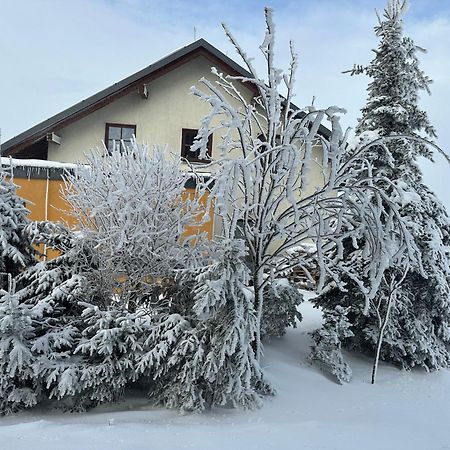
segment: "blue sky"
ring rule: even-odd
[[[263,7],[269,2],[257,0],[164,1],[160,0],[1,0],[0,51],[1,64],[0,79],[0,123],[3,141],[125,77],[173,51],[193,41],[195,26],[197,38],[202,37],[235,59],[233,49],[224,36],[219,22],[225,21],[250,55],[256,56],[264,31]],[[300,57],[296,104],[307,105],[315,95],[317,106],[339,105],[349,110],[343,120],[344,126],[354,126],[359,110],[364,104],[368,79],[341,74],[356,63],[365,64],[372,58],[371,49],[378,45],[372,29],[376,21],[374,9],[383,10],[384,0],[276,0],[269,3],[274,8],[278,44],[277,63],[284,68],[288,60],[288,40],[293,39]],[[432,97],[424,96],[421,105],[427,109],[439,135],[438,143],[450,152],[450,138],[447,133],[450,99],[450,0],[412,0],[405,24],[406,32],[430,51],[421,58],[423,69],[435,80]],[[450,209],[450,168],[441,157],[435,165],[424,164],[426,180]],[[263,62],[257,59],[257,67],[263,67]]]

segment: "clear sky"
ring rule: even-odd
[[[58,112],[135,72],[171,52],[192,42],[196,38],[202,37],[239,62],[220,27],[222,21],[226,23],[250,55],[257,57],[256,67],[264,67],[257,50],[264,33],[263,6],[273,6],[277,31],[277,63],[284,68],[288,60],[288,40],[293,39],[300,57],[300,66],[297,78],[297,96],[294,101],[299,106],[309,104],[314,95],[317,106],[337,105],[348,109],[342,124],[353,127],[366,97],[367,78],[341,74],[355,63],[366,64],[372,57],[371,49],[378,45],[372,29],[377,20],[373,9],[383,10],[384,0],[275,0],[271,2],[255,0],[164,0],[0,0],[0,125],[4,141]],[[405,21],[405,31],[420,45],[428,49],[428,53],[421,57],[422,67],[434,80],[431,98],[424,94],[422,102],[438,132],[438,144],[450,153],[449,120],[450,90],[450,0],[413,0]],[[436,164],[423,163],[425,179],[450,211],[450,167],[442,157],[436,157]]]

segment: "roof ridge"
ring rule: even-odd
[[[190,54],[201,49],[205,50],[212,54],[234,70],[244,76],[250,75],[246,70],[203,38],[201,38],[189,44],[176,50],[134,73],[63,110],[47,119],[44,120],[4,142],[1,146],[1,156],[3,156],[17,153],[16,149],[20,150],[24,143],[31,145],[33,143],[39,141],[54,127],[61,126],[67,119],[72,118],[77,121],[76,116],[96,104],[101,102],[107,98],[118,94],[143,78],[149,77],[156,72]]]

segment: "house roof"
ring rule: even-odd
[[[21,150],[33,144],[46,138],[47,133],[54,132],[69,124],[74,122],[130,92],[175,68],[200,55],[207,57],[217,66],[223,68],[231,75],[236,75],[246,77],[252,77],[249,72],[204,39],[200,39],[174,52],[141,70],[63,111],[38,124],[3,143],[1,147],[1,154],[8,156],[18,155]],[[319,131],[324,137],[329,137],[330,131],[321,124]]]

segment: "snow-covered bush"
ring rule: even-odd
[[[8,290],[0,290],[0,413],[4,414],[16,411],[21,408],[34,406],[38,402],[40,389],[33,370],[34,364],[34,358],[32,354],[31,343],[35,336],[32,320],[33,315],[31,309],[28,305],[20,303],[20,296],[16,293],[13,280],[10,276]]]
[[[265,295],[265,301],[263,307],[261,326],[261,338],[266,339],[273,337],[280,337],[284,335],[288,327],[296,327],[297,321],[302,321],[302,316],[297,308],[303,301],[303,296],[295,286],[291,285],[287,279],[283,278],[272,281],[268,288],[268,292]]]
[[[345,339],[353,336],[351,329],[351,325],[347,316],[348,310],[338,305],[334,310],[325,310],[323,315],[324,321],[324,326],[313,332],[312,335],[313,344],[310,359],[317,364],[323,371],[334,375],[341,384],[350,381],[352,374],[351,368],[344,360],[341,350],[341,344]]]
[[[59,256],[52,260],[37,262],[23,270],[11,281],[9,289],[0,293],[0,343],[2,362],[0,377],[0,385],[8,387],[10,394],[4,394],[5,403],[1,404],[1,411],[5,413],[22,406],[31,406],[47,395],[46,391],[52,377],[46,378],[43,373],[53,367],[64,365],[71,356],[80,333],[80,317],[81,309],[77,302],[82,297],[83,277],[78,268],[83,257],[82,248],[76,245],[78,241],[74,239],[70,231],[59,225],[44,222],[29,224],[24,231],[31,243],[48,245],[62,252]]]
[[[131,313],[115,299],[114,291],[99,282],[101,269],[95,247],[89,237],[81,232],[72,231],[59,224],[44,222],[30,224],[26,229],[35,244],[44,244],[60,254],[53,259],[39,262],[23,271],[14,281],[18,288],[0,292],[0,386],[3,401],[0,405],[1,412],[6,413],[22,407],[32,406],[42,399],[56,399],[64,409],[83,410],[104,402],[112,402],[120,399],[126,386],[141,376],[138,365],[151,351],[158,355],[160,365],[166,364],[164,350],[169,349],[164,343],[173,339],[174,333],[167,337],[164,333],[171,333],[170,327],[160,325],[174,322],[174,315],[183,320],[179,314],[171,314],[168,306],[159,309],[155,307],[150,315],[145,311]],[[173,285],[168,290],[173,294],[184,290]],[[167,305],[177,303],[166,296]],[[185,296],[180,295],[181,302],[186,301]]]
[[[14,296],[16,310],[27,316],[28,333],[22,337],[22,343],[28,350],[25,369],[13,380],[9,381],[12,386],[20,387],[30,376],[33,381],[35,400],[47,397],[52,389],[52,383],[59,382],[56,375],[60,368],[70,363],[77,342],[80,337],[82,325],[80,319],[82,309],[77,302],[83,298],[83,289],[86,285],[80,267],[84,258],[83,249],[75,235],[61,225],[43,222],[29,224],[25,230],[33,244],[42,244],[59,251],[60,255],[51,260],[40,261],[24,270],[15,278],[16,290]],[[8,342],[8,334],[1,329],[0,346]],[[0,305],[8,305],[8,296],[4,295],[0,297]],[[8,412],[6,408],[2,412]]]
[[[185,196],[185,182],[193,175],[182,171],[180,158],[169,154],[167,148],[155,147],[151,153],[146,145],[142,145],[133,140],[132,145],[109,155],[93,153],[86,156],[87,164],[78,166],[76,172],[67,175],[65,196],[77,221],[77,228],[82,231],[84,238],[94,242],[101,278],[97,282],[105,284],[107,289],[115,289],[115,297],[126,307],[134,309],[147,298],[158,297],[162,278],[174,277],[176,270],[191,266],[201,252],[202,235],[190,236],[183,235],[188,227],[195,230],[202,212],[200,195]],[[194,238],[196,245],[190,244]]]
[[[167,360],[154,377],[159,384],[160,391],[152,394],[167,406],[188,410],[199,411],[218,405],[240,406],[251,409],[261,406],[260,395],[270,393],[272,389],[264,379],[252,345],[256,331],[257,323],[253,307],[253,293],[249,286],[250,272],[244,261],[246,252],[243,240],[236,240],[219,241],[215,253],[211,255],[211,264],[199,270],[196,277],[194,290],[195,296],[192,310],[196,316],[191,319],[191,326],[186,329]]]
[[[27,215],[29,212],[26,208],[23,200],[17,194],[17,186],[13,183],[11,174],[8,175],[0,166],[0,288],[8,289],[8,274],[14,276],[22,269],[32,262],[34,252],[27,237],[23,232],[24,229],[29,222]]]
[[[369,135],[384,139],[384,144],[374,146],[365,154],[374,172],[382,176],[374,180],[374,186],[382,190],[397,210],[420,252],[421,264],[412,265],[404,261],[390,262],[375,297],[371,299],[368,309],[353,276],[343,278],[346,290],[332,289],[316,301],[330,318],[326,311],[335,311],[337,304],[347,309],[352,333],[341,341],[343,346],[376,355],[374,366],[374,382],[378,358],[396,363],[407,369],[420,365],[430,370],[450,366],[448,347],[450,340],[450,221],[444,207],[430,190],[424,185],[418,161],[419,157],[432,158],[433,143],[425,142],[437,136],[425,112],[418,105],[420,91],[428,92],[431,81],[420,68],[417,53],[424,50],[403,34],[402,18],[407,8],[407,1],[389,0],[386,9],[375,30],[380,42],[374,58],[367,67],[356,66],[350,73],[355,74],[363,73],[372,78],[368,91],[368,98],[357,127],[357,141],[364,141]],[[367,278],[360,249],[367,241],[362,235],[358,240],[347,240],[345,252],[349,260],[353,260],[359,278]]]
[[[145,333],[149,331],[148,320],[140,318],[138,314],[131,314],[123,308],[116,308],[108,306],[105,310],[91,304],[83,303],[82,318],[83,329],[71,356],[65,364],[51,365],[44,367],[41,373],[51,388],[49,394],[50,398],[56,398],[64,401],[66,409],[84,410],[102,403],[109,403],[116,402],[122,398],[127,385],[138,378],[136,367],[137,356],[141,351]]]

